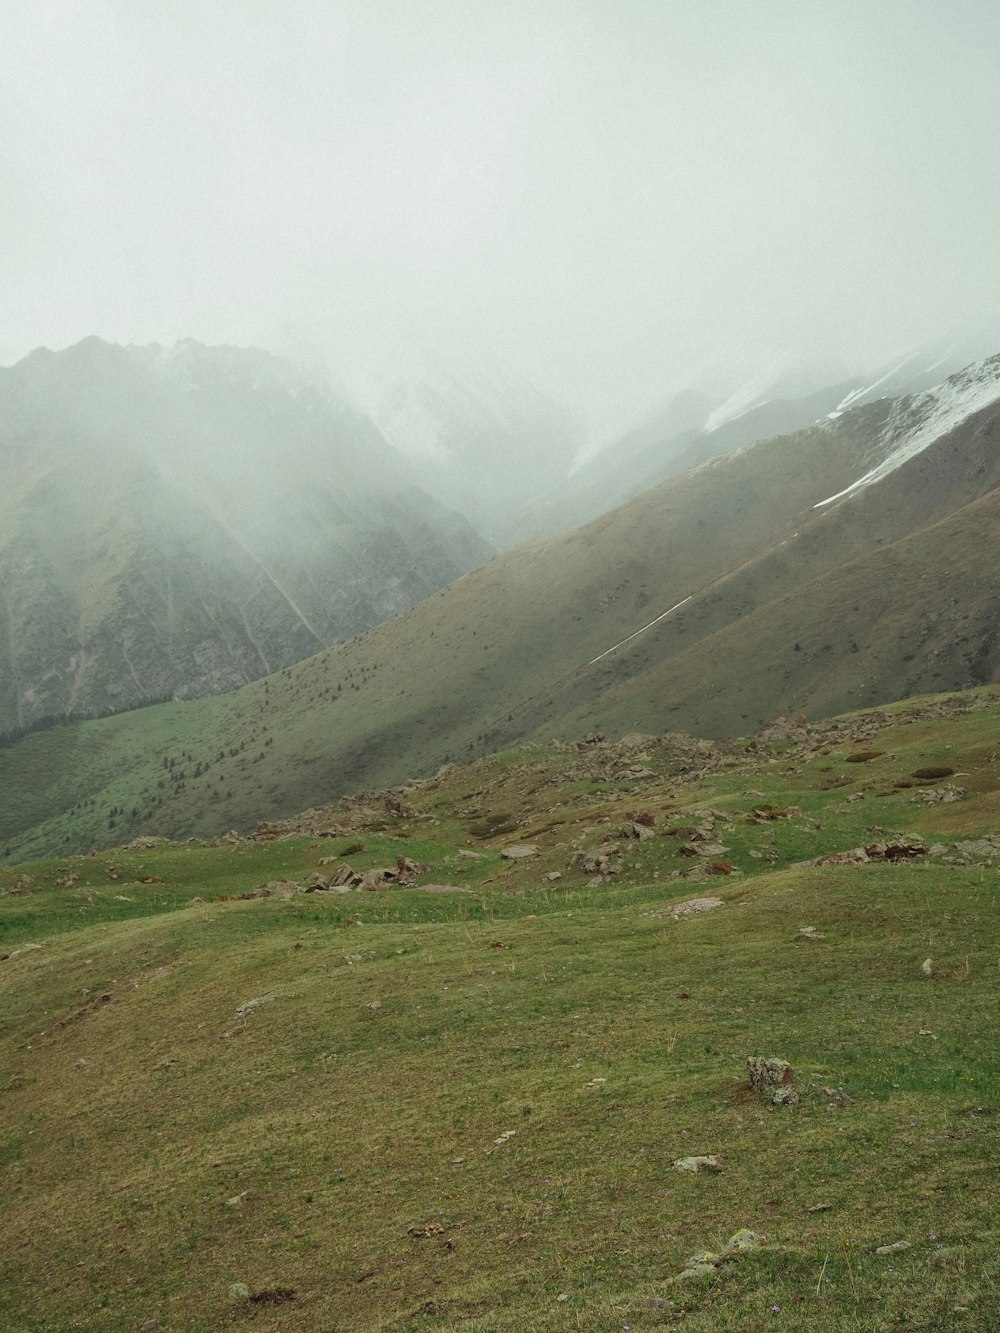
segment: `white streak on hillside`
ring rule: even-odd
[[[641,628],[606,650],[590,661],[587,665],[592,666],[618,649],[636,638],[650,628],[684,605],[692,599],[692,595],[689,595]]]
[[[1000,399],[1000,355],[971,367],[948,379],[941,385],[901,404],[900,415],[893,418],[883,433],[880,442],[891,447],[882,460],[851,485],[814,505],[813,509],[820,509],[882,480],[981,409]]]

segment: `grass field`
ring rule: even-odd
[[[1000,933],[997,868],[988,858],[923,856],[905,864],[807,865],[802,862],[900,831],[947,843],[997,831],[1000,708],[985,695],[929,701],[690,762],[664,741],[636,750],[654,778],[616,780],[619,746],[519,750],[450,771],[410,792],[402,813],[373,797],[332,807],[274,840],[147,846],[0,870],[3,1246],[0,1328],[27,1331],[159,1329],[394,1330],[674,1329],[993,1330],[1000,1275],[993,1190],[1000,1133],[1000,1076],[994,1038]],[[270,880],[305,880],[344,861],[361,872],[406,856],[425,866],[411,887],[239,900]],[[746,1087],[745,1059],[756,1053],[792,1061],[798,1104],[778,1107]],[[705,812],[734,872],[686,879],[681,827],[705,824]],[[748,1227],[765,1241],[696,1281],[678,1280],[686,1259]],[[927,806],[917,768],[952,767],[965,799]],[[593,883],[572,857],[614,843],[622,869]],[[616,839],[617,827],[637,812],[655,819],[644,841]],[[710,893],[722,907],[675,921],[676,903]],[[687,1155],[716,1155],[719,1171],[687,1175],[671,1164]],[[537,857],[511,862],[499,854],[509,840],[538,846]],[[798,805],[802,813],[753,823],[752,811]]]

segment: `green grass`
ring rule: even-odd
[[[389,817],[376,800],[341,804],[325,814],[344,834],[215,845],[173,845],[37,863],[0,870],[0,941],[41,945],[0,961],[0,1155],[6,1204],[0,1327],[32,1333],[140,1328],[346,1330],[472,1329],[475,1333],[619,1329],[992,1330],[998,1293],[997,1228],[989,1185],[999,1160],[1000,1074],[993,1040],[999,929],[996,868],[942,863],[813,867],[796,862],[872,839],[873,822],[947,840],[996,829],[995,706],[963,711],[969,701],[929,701],[741,755],[692,783],[669,771],[668,748],[650,743],[648,764],[664,776],[629,792],[601,777],[603,752],[521,750],[457,769],[410,793],[413,813]],[[418,888],[242,901],[232,897],[272,878],[299,878],[358,842],[346,859],[361,870],[409,856],[427,867],[416,883],[454,883],[470,892],[435,896]],[[664,830],[710,807],[730,814],[715,825],[741,875],[674,879],[690,865]],[[637,809],[656,813],[655,837],[626,845],[622,875],[594,886],[570,866],[575,847],[595,847]],[[748,1054],[778,1055],[794,1063],[800,1103],[780,1109],[748,1093],[744,1065]],[[768,1242],[697,1285],[675,1281],[686,1258],[749,1226]],[[892,782],[933,761],[964,771],[965,801],[925,808]],[[477,839],[468,828],[492,810],[516,816],[517,834]],[[693,1152],[720,1155],[721,1173],[687,1177],[670,1163]],[[718,910],[675,922],[675,902],[710,892],[725,900]],[[748,824],[747,811],[758,804],[801,805],[804,818]],[[259,1293],[289,1287],[297,1299],[270,1305],[230,1297],[233,1282]],[[515,838],[540,846],[536,861],[502,862],[499,847]],[[862,732],[886,756],[863,766],[844,762]],[[911,1248],[882,1257],[874,1249],[901,1239]]]

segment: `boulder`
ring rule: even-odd
[[[513,861],[518,861],[532,858],[541,854],[538,845],[526,844],[514,844],[503,848],[500,853],[502,859]]]
[[[794,1069],[787,1061],[778,1058],[753,1056],[747,1058],[747,1067],[749,1084],[752,1089],[759,1092],[771,1092],[774,1088],[788,1086],[794,1080]]]

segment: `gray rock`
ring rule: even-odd
[[[541,851],[537,845],[527,844],[514,844],[501,849],[500,855],[502,859],[515,861],[529,859],[539,855]]]
[[[747,1068],[750,1087],[756,1091],[769,1091],[774,1088],[790,1084],[794,1077],[794,1070],[788,1062],[782,1059],[757,1056],[747,1058]]]

